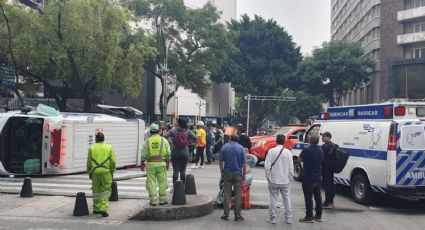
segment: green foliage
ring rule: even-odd
[[[119,5],[113,1],[85,0],[69,0],[65,1],[46,1],[43,10],[43,14],[30,10],[19,5],[6,4],[12,30],[12,43],[16,64],[16,68],[20,74],[26,77],[28,81],[38,81],[43,82],[50,95],[54,97],[62,109],[65,109],[63,101],[72,96],[85,99],[85,111],[90,111],[93,104],[100,101],[103,96],[116,90],[127,96],[137,96],[142,84],[142,78],[144,69],[140,67],[146,59],[154,57],[157,51],[149,45],[147,37],[143,35],[142,31],[134,31],[129,25],[130,15]],[[1,42],[0,47],[0,60],[4,60],[8,63],[13,63],[10,53],[7,49],[7,43]],[[7,37],[1,23],[0,38]]]
[[[307,94],[301,91],[300,91],[293,94],[297,99],[297,100],[286,107],[287,112],[290,116],[295,117],[301,122],[304,123],[311,117],[319,114],[324,111],[323,110],[322,104],[322,100],[319,96],[315,96]]]
[[[227,81],[231,82],[237,94],[242,97],[248,94],[262,96],[281,96],[291,80],[292,74],[296,69],[297,65],[301,60],[300,48],[294,43],[291,36],[280,26],[273,20],[266,20],[256,15],[252,20],[248,15],[243,15],[240,21],[233,21],[229,24],[229,28],[234,38],[233,42],[240,52],[231,55],[230,59],[226,60],[225,66],[213,78],[218,81]],[[252,101],[252,108],[256,108],[250,111],[251,120],[250,125],[254,130],[262,125],[266,117],[276,110],[276,106],[280,102],[272,101]]]
[[[335,103],[335,99],[339,99],[343,95],[349,91],[360,87],[365,82],[369,81],[369,76],[376,63],[368,57],[363,57],[363,51],[360,44],[346,41],[332,41],[328,43],[324,43],[322,48],[314,50],[312,57],[305,58],[298,68],[297,75],[297,79],[292,84],[293,88],[303,90],[313,95],[320,95],[326,98],[332,107]]]
[[[163,68],[166,62],[170,73],[177,77],[177,87],[182,86],[201,96],[205,96],[211,84],[209,76],[221,69],[221,65],[224,64],[228,54],[235,50],[228,38],[227,32],[223,24],[219,23],[220,16],[216,8],[208,3],[204,7],[195,9],[190,9],[185,6],[183,0],[126,0],[127,7],[134,13],[136,22],[148,22],[152,28],[151,30],[154,35],[156,47],[159,52],[157,57],[145,66],[148,71],[163,81],[163,74],[155,70]],[[162,113],[163,96],[161,96],[160,108]],[[174,92],[167,98],[170,99]]]

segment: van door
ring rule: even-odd
[[[396,154],[397,158],[396,163],[396,184],[400,186],[425,186],[425,144],[424,125],[419,122],[399,122],[399,127],[397,135],[397,146]]]
[[[313,124],[308,130],[305,134],[303,140],[294,145],[291,151],[294,156],[294,162],[293,160],[294,168],[294,179],[298,181],[300,180],[300,174],[302,170],[302,165],[298,158],[300,154],[303,149],[309,146],[308,140],[311,136],[315,135],[319,135],[321,124]]]

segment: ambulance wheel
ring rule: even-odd
[[[362,173],[361,174],[357,174],[353,177],[351,185],[351,193],[353,198],[355,202],[366,205],[369,204],[372,198],[373,193],[368,179],[367,176]]]
[[[302,170],[302,166],[298,159],[294,159],[293,161],[294,169],[294,177],[293,175],[294,180],[299,181],[301,181],[301,175],[300,177]]]

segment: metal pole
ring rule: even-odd
[[[167,108],[167,88],[166,90],[167,86],[167,76],[165,76],[167,75],[163,76],[163,110],[162,119],[165,123],[166,122]]]
[[[250,94],[248,94],[247,101],[248,99],[247,110],[247,118],[246,131],[246,135],[249,136],[249,122],[250,106]]]

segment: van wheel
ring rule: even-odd
[[[298,159],[294,159],[293,163],[294,167],[294,177],[293,175],[294,180],[299,181],[301,181],[301,175],[300,177],[302,170],[302,166]]]
[[[350,187],[351,189],[351,193],[353,198],[355,202],[365,205],[369,204],[372,198],[373,193],[371,189],[369,181],[366,175],[362,174],[357,174],[353,177],[352,182]]]

